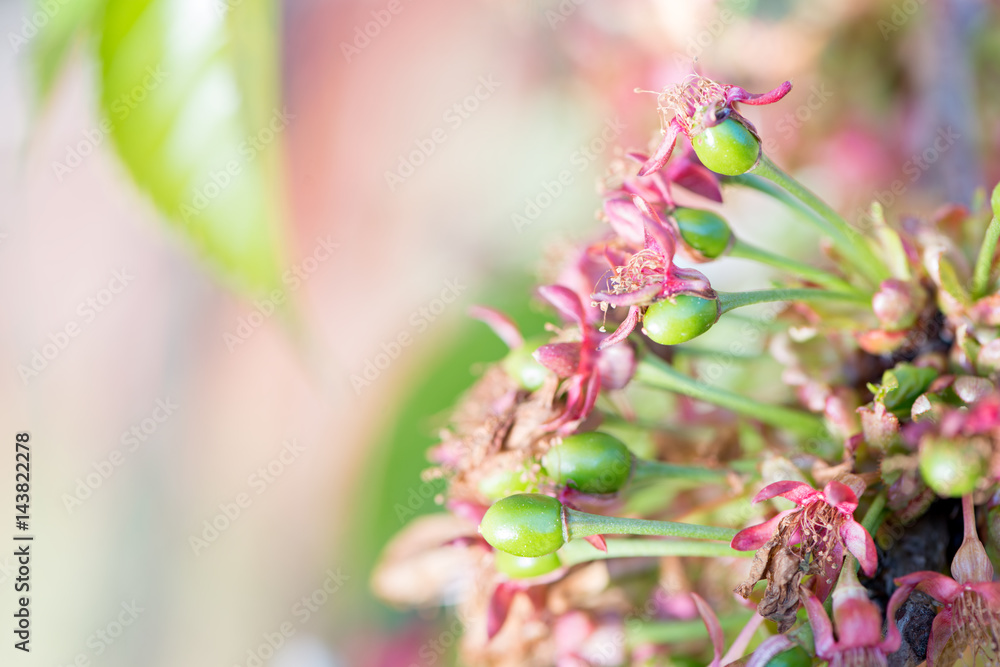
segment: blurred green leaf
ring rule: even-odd
[[[280,23],[275,3],[271,0],[107,0],[99,49],[101,64],[101,104],[120,155],[138,183],[179,230],[236,286],[254,293],[279,287],[285,240],[279,222],[284,209],[280,158],[282,133],[294,118],[282,108],[278,88],[279,54],[276,41]]]
[[[92,36],[107,0],[34,0],[31,16],[24,17],[19,35],[28,38],[32,51],[32,62],[35,72],[37,98],[42,105],[47,101],[57,77],[71,49],[79,42]],[[20,44],[14,44],[15,52],[19,51]]]

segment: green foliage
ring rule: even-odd
[[[279,55],[276,42],[279,23],[275,4],[267,0],[247,0],[231,7],[213,2],[189,3],[172,0],[107,0],[99,41],[101,84],[100,103],[119,154],[139,186],[146,191],[178,230],[228,281],[252,293],[279,288],[285,245],[280,223],[283,208],[280,163],[281,135],[292,118],[281,108],[278,81]]]

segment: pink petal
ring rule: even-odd
[[[766,667],[774,657],[787,650],[797,646],[785,635],[777,635],[771,637],[762,643],[753,653],[746,667]]]
[[[644,238],[644,223],[643,216],[631,200],[622,198],[609,198],[604,201],[603,207],[612,228],[621,238],[631,245],[636,246],[641,246]]]
[[[647,176],[663,167],[669,159],[674,147],[680,128],[679,124],[676,120],[672,119],[668,125],[661,141],[654,154],[643,166],[637,174],[641,177]]]
[[[790,92],[792,85],[790,81],[786,81],[774,89],[765,93],[759,94],[753,94],[738,86],[729,86],[726,97],[727,105],[734,102],[738,102],[750,105],[761,105],[770,104],[778,101]]]
[[[823,492],[826,499],[827,503],[835,507],[840,511],[844,513],[852,516],[858,505],[858,498],[854,491],[846,485],[838,481],[832,480],[824,487]]]
[[[584,319],[583,307],[577,294],[570,289],[561,285],[550,285],[538,287],[538,293],[558,310],[566,320],[574,322],[583,327]]]
[[[955,629],[952,610],[947,607],[940,611],[933,621],[929,640],[926,653],[927,659],[927,667],[934,667],[935,664],[939,664],[938,659],[945,648]]]
[[[624,321],[620,324],[614,333],[607,337],[599,344],[597,349],[602,351],[611,346],[624,340],[628,337],[638,324],[641,311],[639,307],[635,305],[631,305],[627,316]]]
[[[895,583],[900,586],[907,586],[911,589],[916,588],[943,603],[949,604],[962,593],[963,586],[949,577],[930,571],[918,571],[895,579]]]
[[[608,549],[605,538],[601,535],[592,535],[584,537],[585,540],[597,549],[603,552],[607,552]]]
[[[470,316],[487,324],[508,347],[512,349],[521,346],[524,341],[516,325],[508,316],[497,310],[486,306],[474,305],[467,310]]]
[[[814,635],[816,652],[819,657],[826,659],[831,658],[834,647],[834,639],[832,631],[832,625],[822,604],[814,595],[808,594],[803,600]]]
[[[488,640],[492,639],[502,628],[508,616],[513,599],[521,586],[509,581],[504,581],[497,585],[489,602],[487,614],[487,634]]]
[[[714,655],[713,660],[708,667],[719,667],[721,663],[721,658],[724,646],[724,636],[720,624],[716,615],[703,598],[695,593],[690,594],[701,617],[705,624],[712,642]]]
[[[749,527],[736,534],[731,542],[731,547],[736,550],[741,551],[750,551],[758,549],[772,538],[781,520],[786,516],[799,510],[792,509],[781,512],[764,523]]]
[[[788,480],[773,483],[766,486],[753,498],[752,503],[758,503],[779,496],[786,498],[801,505],[804,501],[809,499],[816,495],[817,491],[807,484],[801,482]]]
[[[576,373],[580,363],[581,355],[581,343],[574,343],[567,342],[541,345],[533,354],[534,359],[553,372],[559,377],[564,378],[570,377]]]
[[[722,194],[716,174],[700,164],[691,162],[679,163],[678,169],[670,175],[672,181],[692,192],[713,201],[722,202]]]
[[[846,547],[858,560],[860,565],[866,576],[871,577],[875,574],[878,562],[874,541],[866,529],[859,523],[853,520],[844,521],[840,529],[840,533]]]
[[[988,606],[994,609],[1000,609],[1000,582],[994,582],[983,582],[967,584],[970,588],[984,598]]]

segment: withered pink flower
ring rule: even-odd
[[[755,127],[737,111],[736,104],[763,105],[780,101],[791,89],[791,83],[787,81],[771,91],[761,94],[752,94],[741,87],[729,84],[721,84],[699,75],[691,74],[683,81],[661,92],[658,97],[658,104],[663,125],[663,137],[655,152],[647,161],[639,172],[642,177],[660,169],[668,162],[679,134],[684,134],[690,142],[693,136],[730,118],[735,119],[756,135]],[[673,116],[667,121],[668,114]]]
[[[819,599],[812,593],[804,592],[803,601],[814,636],[816,656],[827,661],[830,667],[886,667],[887,656],[899,649],[901,642],[900,632],[894,620],[896,607],[891,604],[886,615],[889,619],[886,635],[882,637],[883,620],[879,609],[869,598],[866,590],[859,582],[852,563],[844,568],[837,586],[833,593],[833,624]],[[767,640],[756,650],[747,667],[763,667],[776,655],[793,647],[793,642],[787,635],[778,635]]]
[[[601,343],[602,350],[623,340],[634,330],[641,320],[643,308],[659,300],[670,298],[679,294],[689,294],[712,300],[717,296],[707,277],[697,270],[679,267],[674,264],[676,241],[673,230],[665,225],[646,200],[635,195],[632,201],[642,220],[644,239],[643,248],[629,257],[622,265],[616,268],[614,276],[609,279],[611,290],[592,295],[594,301],[600,303],[603,308],[629,306],[629,313],[616,331]]]
[[[591,412],[601,388],[621,389],[630,381],[636,366],[634,351],[628,345],[609,350],[601,350],[601,341],[604,337],[586,318],[584,306],[577,294],[561,284],[540,287],[538,293],[556,308],[566,321],[577,324],[579,340],[560,341],[541,346],[534,353],[534,358],[565,381],[565,407],[561,414],[546,425],[561,434],[572,433],[576,428]]]
[[[796,503],[798,507],[781,512],[766,522],[742,530],[732,539],[731,548],[742,551],[757,550],[776,537],[786,546],[805,555],[811,555],[814,563],[818,563],[825,581],[830,582],[843,563],[845,548],[857,558],[866,576],[874,576],[877,566],[877,557],[874,542],[867,530],[852,517],[858,505],[858,497],[853,489],[840,481],[832,480],[820,492],[803,482],[783,481],[768,485],[755,496],[752,502],[756,503],[776,497],[783,497]]]
[[[890,598],[890,609],[903,603],[914,590],[925,592],[943,605],[933,622],[927,650],[927,666],[953,665],[967,648],[972,650],[973,664],[978,664],[975,659],[983,658],[989,666],[1000,664],[1000,582],[993,582],[994,569],[976,532],[972,496],[964,496],[963,501],[965,524],[964,540],[951,565],[952,577],[929,571],[914,572],[894,580],[899,587]]]
[[[619,185],[604,192],[604,212],[612,228],[619,237],[633,248],[642,247],[645,238],[644,217],[633,202],[633,197],[640,197],[653,209],[662,212],[669,212],[676,207],[671,191],[671,185],[676,184],[711,201],[722,202],[722,194],[718,174],[704,167],[691,147],[687,146],[679,156],[665,169],[642,176],[631,174],[623,176]],[[629,152],[625,156],[641,165],[650,159],[645,153]]]

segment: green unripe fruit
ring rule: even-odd
[[[643,316],[643,329],[645,334],[655,342],[666,345],[676,345],[690,340],[702,334],[712,327],[719,317],[718,299],[707,299],[693,295],[681,294],[669,299],[659,300],[648,307]]]
[[[559,484],[568,485],[584,493],[614,493],[621,489],[629,479],[632,463],[632,454],[626,445],[612,435],[596,432],[574,434],[565,438],[560,444],[550,448],[542,458],[542,464],[547,474]]]
[[[986,471],[986,462],[983,455],[972,442],[959,442],[942,439],[925,439],[921,444],[919,456],[919,466],[922,477],[929,487],[937,494],[946,497],[959,497],[973,492]]]
[[[814,664],[813,659],[802,647],[796,647],[780,653],[767,662],[766,667],[810,667]]]
[[[557,554],[553,553],[538,557],[521,557],[512,555],[502,551],[497,551],[495,558],[495,568],[501,573],[513,579],[520,579],[541,576],[559,569],[562,564]]]
[[[725,219],[711,211],[689,208],[677,208],[673,213],[673,217],[677,224],[681,236],[684,242],[698,253],[709,259],[715,259],[724,253],[729,247],[732,237],[731,229]]]
[[[534,338],[526,341],[521,345],[510,350],[506,357],[500,363],[506,374],[525,390],[534,391],[540,388],[551,373],[548,369],[536,360],[532,355],[539,347],[549,341],[543,338]]]
[[[563,527],[563,506],[556,498],[534,493],[509,496],[494,503],[485,514],[479,529],[481,534],[492,547],[515,556],[528,557],[540,557],[553,553],[564,544]]]
[[[691,138],[692,147],[701,161],[708,169],[723,175],[741,175],[755,166],[761,154],[760,142],[743,124],[730,117],[716,125],[706,129]]]
[[[523,470],[519,469],[514,470],[503,469],[497,470],[481,479],[477,486],[480,493],[492,502],[513,494],[526,491],[530,485],[523,479]]]

